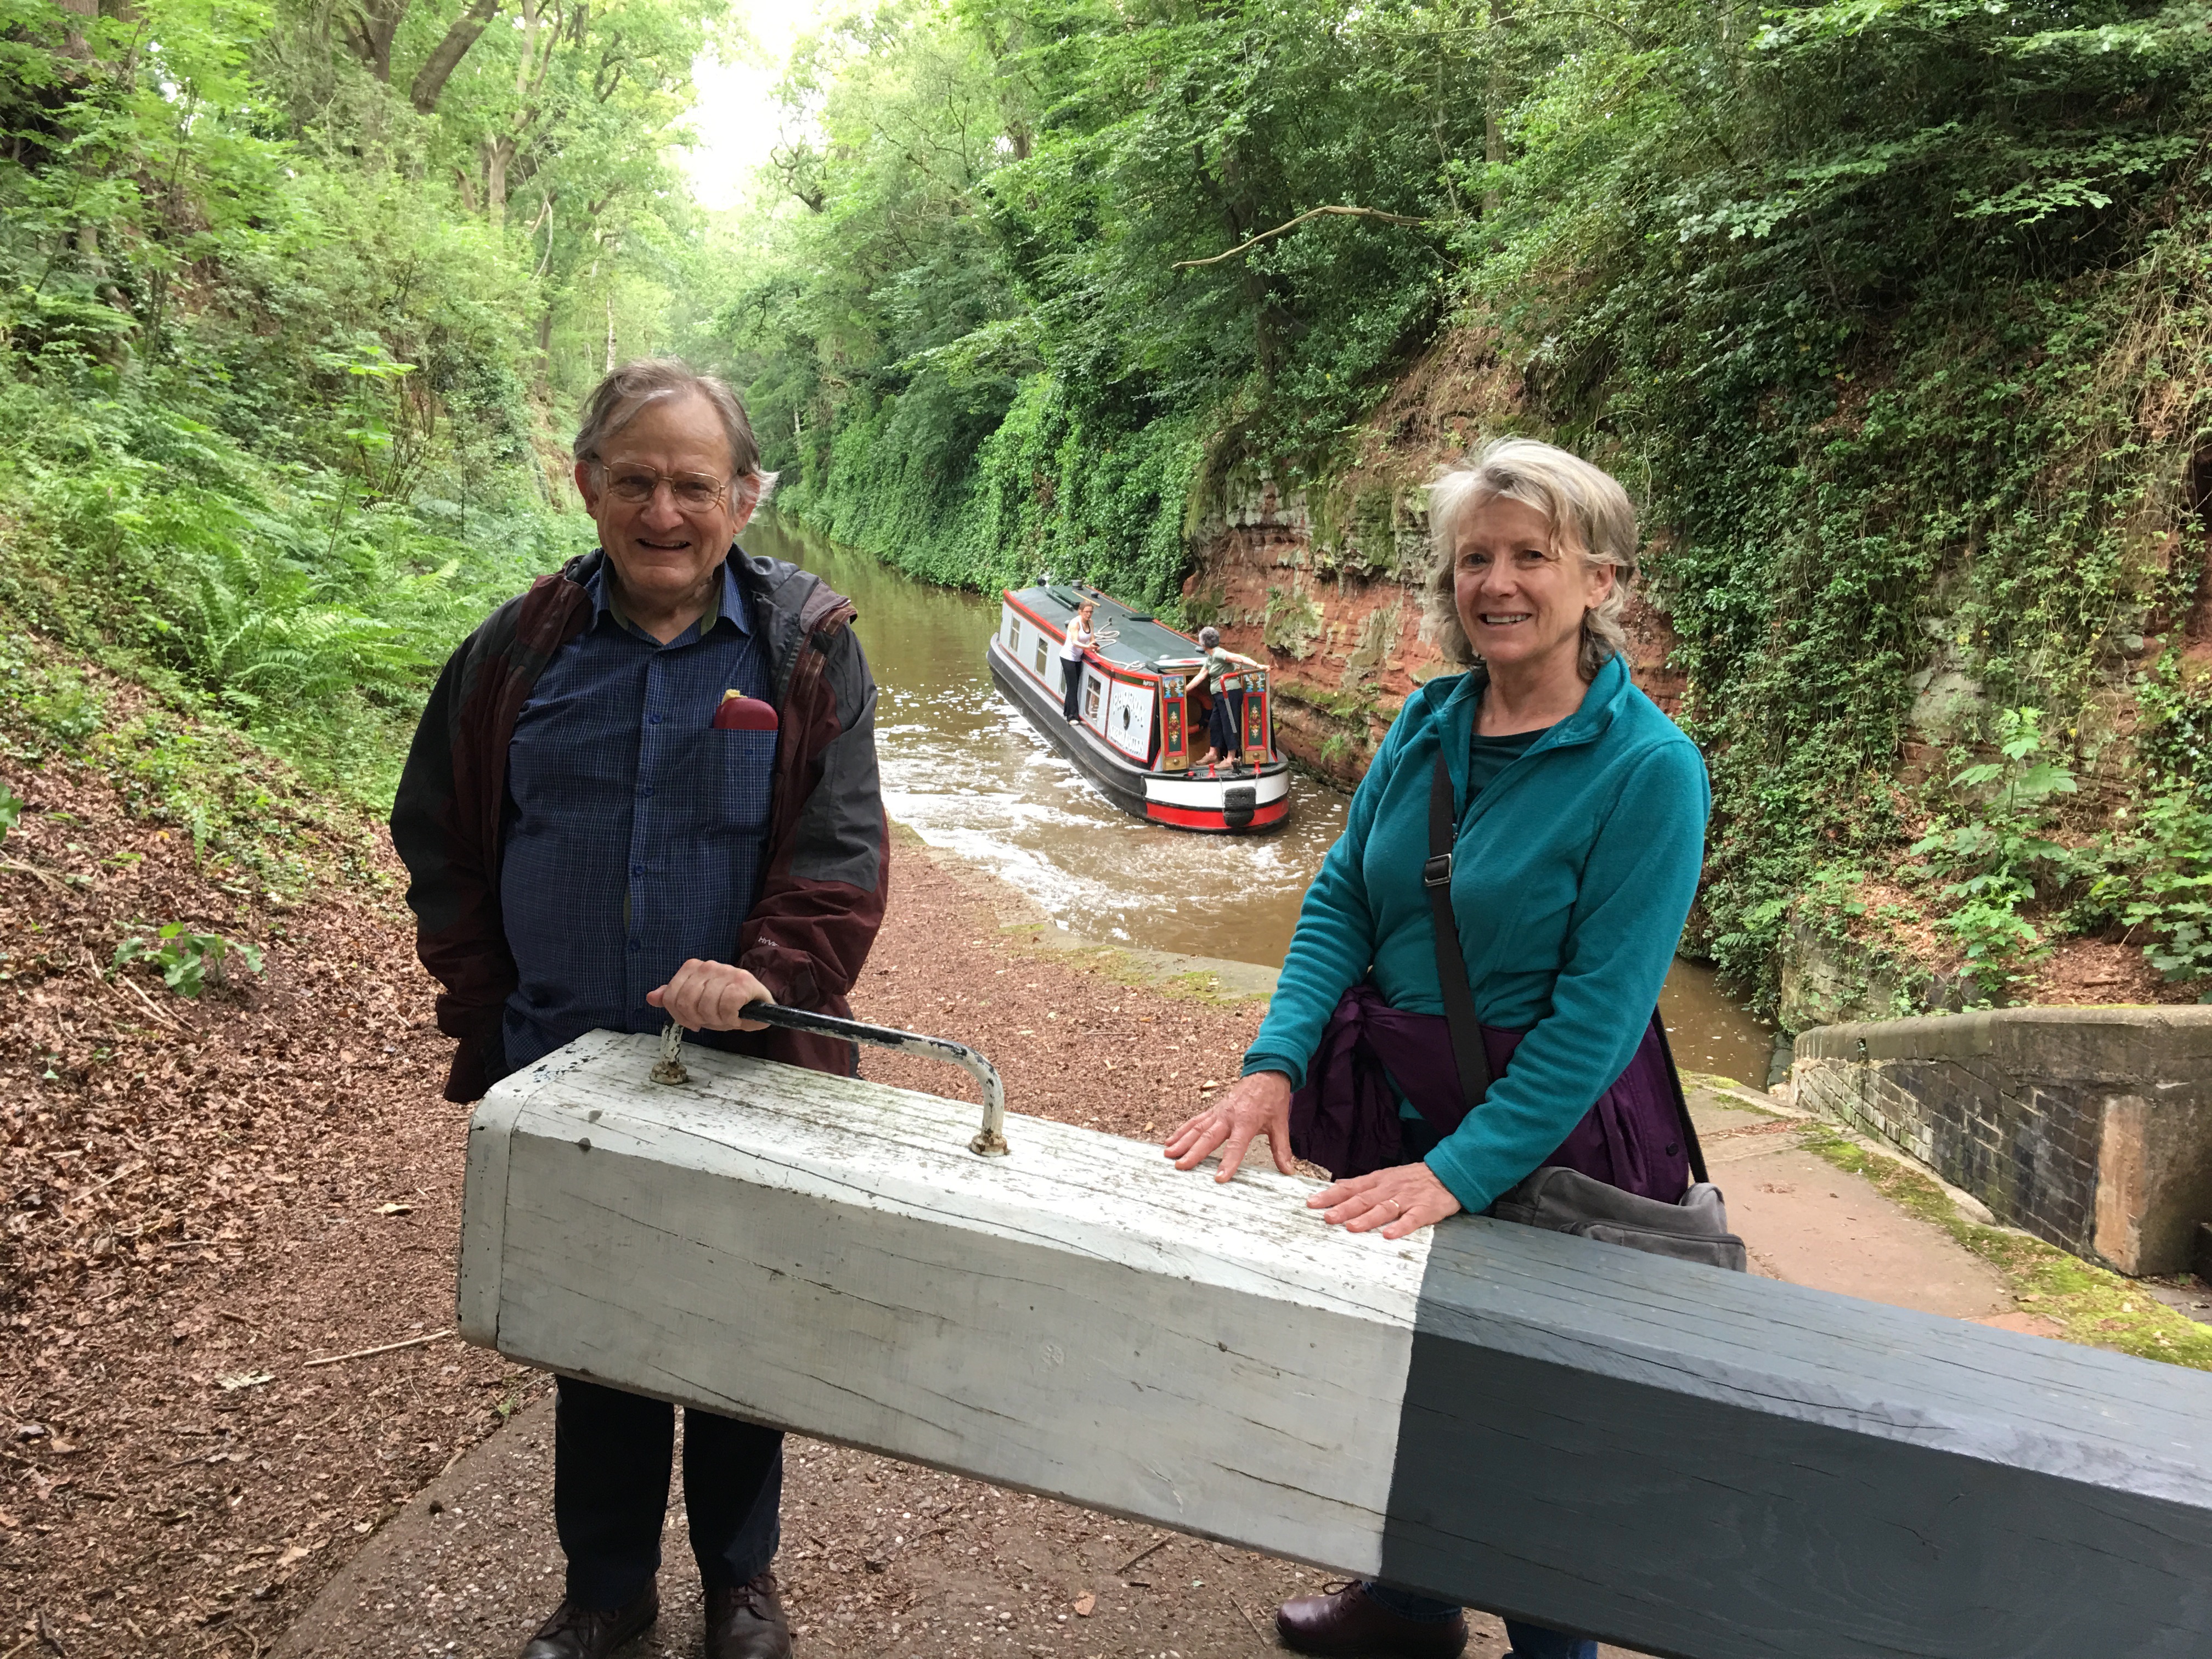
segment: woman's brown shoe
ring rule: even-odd
[[[1464,1613],[1437,1620],[1415,1620],[1390,1611],[1369,1596],[1362,1584],[1355,1582],[1334,1592],[1293,1599],[1279,1607],[1275,1619],[1284,1644],[1298,1652],[1320,1656],[1358,1656],[1362,1659],[1458,1659],[1468,1638]]]

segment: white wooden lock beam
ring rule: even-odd
[[[1010,1117],[1006,1157],[973,1155],[973,1106],[689,1047],[687,1085],[650,1084],[654,1039],[595,1032],[496,1086],[471,1126],[459,1296],[463,1334],[518,1360],[1352,1573],[1369,1575],[1679,1659],[2203,1659],[2212,1653],[2212,1376],[1477,1218],[1460,1218],[1395,1244],[1328,1228],[1301,1203],[1311,1183],[1250,1168],[1230,1186],[1173,1170],[1155,1148],[1043,1120]]]

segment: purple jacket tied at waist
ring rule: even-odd
[[[1401,1119],[1392,1079],[1440,1138],[1455,1131],[1467,1115],[1445,1018],[1395,1010],[1368,983],[1350,988],[1334,1008],[1308,1068],[1306,1084],[1291,1097],[1291,1137],[1297,1153],[1343,1179],[1402,1163]],[[1637,1194],[1670,1203],[1679,1200],[1691,1182],[1679,1089],[1656,1012],[1627,1067],[1590,1108],[1561,1146],[1541,1163],[1565,1166]],[[1485,1026],[1482,1036],[1492,1076],[1503,1077],[1524,1033]]]

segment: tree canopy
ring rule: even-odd
[[[726,27],[719,0],[8,0],[0,32],[8,149],[0,159],[0,321],[10,373],[0,393],[10,555],[0,567],[0,596],[17,615],[87,648],[130,651],[211,709],[277,734],[374,796],[396,764],[384,723],[402,721],[456,634],[575,539],[557,526],[565,410],[612,360],[678,342],[703,258],[700,219],[678,166],[695,59]]]
[[[1646,505],[1652,582],[1679,635],[1691,724],[1713,760],[1718,817],[1701,926],[1725,963],[1755,973],[1814,876],[1984,805],[1975,784],[1909,800],[1896,787],[1910,745],[1997,744],[2002,714],[2033,709],[2077,769],[2130,771],[2134,745],[2179,766],[2179,736],[2212,727],[2181,654],[2207,480],[2203,150],[2212,10],[2196,0],[1843,0],[1815,4],[1269,0],[901,0],[830,24],[796,54],[781,91],[787,129],[716,328],[802,515],[927,575],[985,585],[1050,566],[1169,604],[1225,482],[1265,473],[1341,517],[1333,481],[1391,449],[1373,416],[1390,385],[1449,331],[1486,342],[1501,386],[1463,435],[1527,429],[1613,467]],[[2124,641],[2151,636],[2174,654],[2156,708],[2136,707]],[[2016,917],[2008,902],[1977,923],[1999,953]],[[2024,891],[2082,889],[2024,869],[2003,879]],[[1997,879],[1936,860],[1919,878]]]

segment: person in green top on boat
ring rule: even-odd
[[[1267,1136],[1278,1169],[1293,1173],[1293,1122],[1308,1145],[1321,1125],[1357,1122],[1356,1154],[1328,1162],[1339,1179],[1306,1201],[1332,1224],[1395,1241],[1463,1210],[1480,1212],[1544,1163],[1563,1163],[1672,1203],[1688,1180],[1674,1097],[1655,1100],[1673,1077],[1653,1012],[1698,884],[1711,792],[1695,744],[1630,681],[1620,618],[1638,549],[1633,508],[1620,485],[1593,465],[1548,444],[1499,440],[1431,486],[1430,517],[1437,562],[1428,586],[1426,628],[1443,654],[1469,672],[1431,680],[1407,699],[1354,797],[1346,828],[1308,892],[1269,1012],[1243,1060],[1242,1079],[1170,1137],[1164,1153],[1184,1170],[1219,1152],[1218,1182],[1231,1180],[1257,1136]],[[1468,1641],[1460,1608],[1385,1583],[1366,1581],[1282,1606],[1277,1626],[1286,1645],[1305,1653],[1454,1659]],[[1432,787],[1440,754],[1451,787],[1449,907],[1495,1082],[1470,1112],[1453,1069],[1425,870]],[[1507,1620],[1512,1659],[1596,1659],[1594,1641]],[[1511,1492],[1469,1492],[1469,1504],[1511,1504]]]

